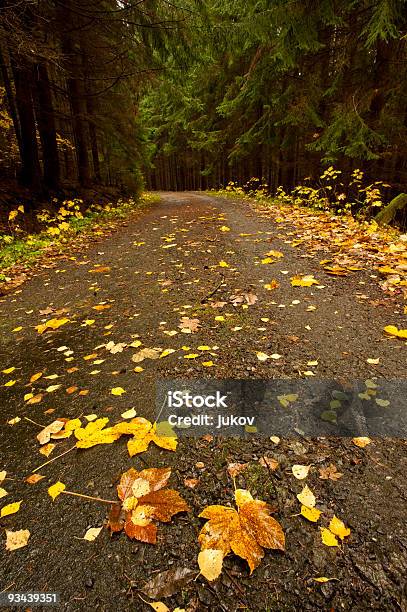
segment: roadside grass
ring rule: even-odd
[[[133,214],[155,204],[159,201],[159,195],[148,193],[144,193],[136,199],[120,200],[114,205],[110,204],[90,206],[84,212],[80,212],[80,200],[75,200],[62,202],[60,207],[53,217],[47,212],[38,213],[38,217],[43,226],[39,232],[34,234],[25,233],[15,221],[19,218],[19,212],[9,221],[8,232],[0,235],[0,287],[11,280],[9,275],[16,266],[30,269],[45,253],[63,254],[71,249],[78,238],[85,241],[87,237],[102,234],[108,229],[112,229],[121,221]]]

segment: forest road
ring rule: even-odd
[[[0,469],[7,471],[0,507],[22,499],[20,511],[1,519],[0,591],[58,591],[62,610],[148,610],[136,591],[159,572],[178,567],[197,569],[197,534],[204,522],[197,516],[207,504],[233,504],[233,482],[226,469],[230,462],[248,463],[235,482],[273,505],[286,534],[286,554],[269,552],[251,577],[246,562],[233,555],[226,557],[223,576],[212,585],[201,577],[177,590],[164,603],[190,610],[346,610],[407,610],[405,583],[407,552],[405,519],[407,455],[405,441],[396,438],[372,441],[366,448],[357,448],[350,439],[282,439],[278,445],[268,438],[181,439],[175,453],[151,445],[145,453],[129,458],[124,437],[115,443],[74,450],[38,470],[44,478],[34,485],[24,481],[36,467],[71,448],[76,438],[52,441],[56,446],[48,458],[39,453],[38,431],[58,417],[70,419],[94,415],[119,422],[122,413],[133,407],[139,416],[155,419],[155,382],[160,378],[305,379],[340,379],[405,378],[405,343],[386,337],[382,328],[390,324],[403,326],[403,312],[395,298],[383,293],[371,269],[339,277],[328,276],[319,263],[330,255],[290,244],[298,231],[288,220],[277,223],[244,203],[197,193],[162,193],[160,203],[124,225],[107,239],[96,235],[88,249],[56,262],[0,301],[1,335]],[[102,527],[106,521],[107,505],[61,494],[53,503],[46,489],[59,480],[71,491],[114,501],[120,474],[130,468],[160,467],[173,466],[172,484],[188,502],[192,510],[160,525],[157,545],[148,545],[102,530],[95,543],[81,539],[89,527]],[[339,548],[322,545],[319,525],[327,526],[334,512],[351,528],[351,534]],[[300,505],[296,497],[306,482],[314,492],[323,515],[318,525],[299,517]],[[28,546],[12,552],[5,550],[5,530],[30,530]],[[171,349],[160,358],[134,362],[134,355],[145,348]],[[319,286],[292,287],[290,277],[314,274]],[[293,464],[313,464],[306,481],[297,481],[290,470]],[[51,318],[70,320],[58,328],[40,333],[35,326]],[[185,333],[180,327],[182,317],[200,320],[196,333]],[[332,463],[340,474],[336,479],[319,477]],[[265,455],[279,463],[273,471],[258,462]],[[318,575],[336,579],[321,585],[314,580]],[[271,249],[282,254],[265,263]]]

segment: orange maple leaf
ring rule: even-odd
[[[108,526],[112,532],[117,532],[123,529],[129,538],[149,543],[156,544],[157,528],[153,521],[170,522],[173,516],[177,513],[190,510],[187,504],[176,490],[168,489],[163,489],[169,480],[171,473],[171,468],[149,468],[139,472],[131,467],[127,472],[123,473],[117,488],[118,496],[122,503],[112,507],[109,516]]]
[[[232,551],[248,562],[251,574],[259,564],[264,555],[263,548],[284,550],[285,538],[281,525],[270,514],[271,508],[266,502],[253,499],[250,492],[238,488],[235,492],[235,498],[238,509],[218,505],[206,507],[199,516],[209,520],[202,529],[198,538],[202,550],[214,550],[221,551],[224,557]],[[201,573],[205,576],[205,568],[201,567]],[[210,580],[214,579],[212,573]]]

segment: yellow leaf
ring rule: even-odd
[[[306,275],[304,276],[295,276],[291,278],[291,285],[294,286],[307,287],[320,283],[312,276],[314,275]]]
[[[156,612],[170,612],[170,609],[162,602],[151,602],[153,603],[145,602]]]
[[[27,545],[30,534],[29,530],[22,530],[14,531],[6,530],[6,550],[12,551],[23,547]]]
[[[227,262],[226,262],[222,260],[223,261],[220,261],[218,265],[220,266],[218,267],[229,267],[229,263],[228,265]]]
[[[14,425],[21,421],[21,418],[17,416],[18,417],[15,417],[7,421],[8,424],[10,425]]]
[[[51,454],[55,447],[55,444],[51,443],[48,443],[41,447],[42,448],[38,451],[42,454],[47,457]]]
[[[9,387],[14,386],[14,384],[18,381],[14,380],[12,380],[8,381],[8,382],[4,384],[4,387]]]
[[[213,361],[206,361],[201,364],[205,367],[211,367],[215,365]]]
[[[302,504],[301,509],[301,515],[308,520],[312,522],[316,522],[320,519],[321,511],[314,507],[310,508]]]
[[[44,324],[40,324],[35,327],[37,330],[39,334],[41,334],[47,330],[50,329],[55,330],[69,322],[69,318],[64,318],[58,319],[54,318],[45,322]]]
[[[365,448],[368,444],[372,443],[371,442],[370,438],[366,437],[354,437],[356,438],[352,438],[352,442],[357,446],[360,448]]]
[[[198,563],[201,574],[209,581],[212,581],[218,578],[221,573],[222,569],[224,555],[221,550],[213,549],[205,549],[198,554]]]
[[[292,466],[292,472],[295,477],[296,478],[300,480],[305,479],[308,475],[311,465],[303,465],[297,464]]]
[[[343,522],[334,515],[329,525],[329,528],[331,532],[337,536],[342,540],[346,537],[350,535],[351,532],[349,528],[347,528]]]
[[[338,541],[336,537],[329,529],[322,527],[321,528],[321,534],[322,542],[327,546],[331,547],[335,547],[339,546]]]
[[[75,430],[74,434],[78,441],[75,445],[79,448],[89,448],[95,445],[102,444],[110,444],[120,438],[121,432],[115,427],[111,427],[104,429],[109,420],[106,416],[105,418],[100,418],[88,423],[85,428],[79,428]]]
[[[12,503],[5,506],[1,509],[0,514],[0,518],[16,513],[19,511],[22,500],[21,501]]]
[[[225,226],[221,226],[219,229],[220,231],[225,232],[229,232],[230,230],[230,228],[229,227],[224,225]]]
[[[140,373],[144,371],[144,370],[145,369],[140,366],[136,366],[133,371],[137,373]]]
[[[314,578],[313,580],[319,583],[325,583],[333,580],[337,580],[336,578],[320,577],[316,577],[318,578]]]
[[[66,489],[66,485],[59,481],[56,483],[48,488],[48,494],[52,497],[53,501]]]
[[[163,350],[159,357],[162,358],[163,358],[175,352],[175,349],[168,348],[168,349]]]
[[[390,335],[401,338],[402,339],[407,339],[407,329],[401,329],[399,330],[396,326],[390,325],[389,325],[384,328],[384,331]]]
[[[98,527],[100,528],[89,528],[86,532],[83,538],[83,539],[91,542],[95,541],[99,534],[102,529],[102,527]]]
[[[21,326],[19,326],[15,328],[11,331],[14,332],[18,332],[22,330],[24,328]]]
[[[39,372],[31,376],[30,381],[28,382],[32,383],[41,378],[43,374],[43,372]]]
[[[238,489],[236,490],[235,491],[235,500],[238,507],[242,507],[245,503],[253,501],[253,498],[250,492],[244,489]]]
[[[133,408],[130,409],[126,411],[121,414],[121,417],[125,419],[131,419],[135,417],[136,415],[137,414],[135,409]]]
[[[116,387],[111,389],[111,394],[115,396],[120,396],[126,392],[123,388],[119,387]]]
[[[13,221],[16,218],[18,214],[18,210],[14,210],[10,211],[8,218],[9,221]]]
[[[315,496],[308,486],[306,484],[302,491],[298,494],[297,493],[297,498],[300,502],[302,504],[308,507],[308,508],[312,508],[315,506],[316,500]]]
[[[1,498],[7,495],[8,493],[4,488],[0,487],[0,498]]]
[[[2,370],[3,373],[8,374],[12,373],[16,368],[14,367],[10,367],[10,368]]]
[[[187,359],[194,359],[200,356],[198,355],[200,354],[189,353],[191,354],[184,355],[184,358]]]
[[[267,361],[265,360],[269,359],[269,355],[263,352],[260,351],[256,353],[256,355],[259,361]]]
[[[58,385],[52,385],[46,388],[46,391],[49,393],[55,392],[57,390],[61,387],[61,384],[56,384]]]

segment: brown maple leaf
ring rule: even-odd
[[[182,329],[183,330],[190,330],[191,333],[197,332],[199,327],[201,327],[200,322],[200,320],[196,318],[192,319],[188,317],[183,317],[180,319],[180,323],[178,327]]]
[[[339,479],[343,476],[343,474],[338,472],[336,467],[335,465],[331,463],[328,467],[322,468],[319,469],[320,476],[320,479],[329,479],[335,481]]]
[[[171,468],[149,468],[139,472],[131,467],[127,472],[123,473],[117,488],[118,496],[122,503],[113,506],[109,514],[108,525],[112,532],[117,532],[123,529],[129,538],[149,543],[156,544],[157,528],[153,521],[170,522],[172,518],[177,513],[190,510],[188,506],[177,491],[170,489],[163,489],[167,483],[171,474]]]
[[[249,491],[238,488],[235,492],[235,498],[238,509],[217,505],[206,507],[199,516],[209,520],[202,529],[198,538],[202,551],[208,550],[220,552],[223,558],[232,551],[247,561],[251,572],[258,566],[264,554],[263,548],[284,550],[285,542],[284,534],[281,525],[270,515],[271,507],[263,501],[253,499]],[[200,566],[201,571],[205,576],[205,568]],[[215,579],[212,572],[209,579]],[[218,568],[220,574],[221,568],[221,563]]]
[[[245,299],[248,305],[253,305],[256,301],[257,303],[258,299],[257,295],[251,292],[248,292],[244,294]]]

